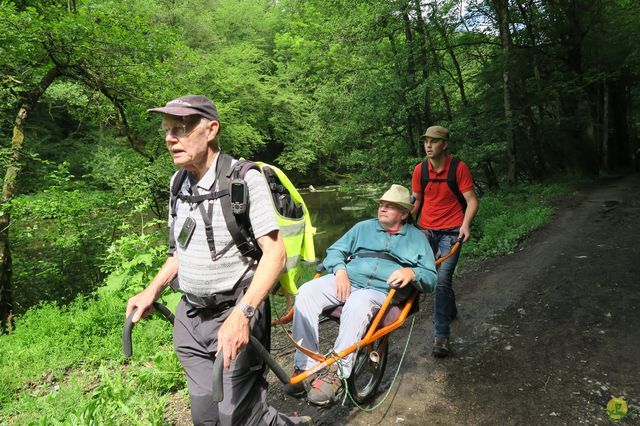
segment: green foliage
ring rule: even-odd
[[[89,403],[76,413],[71,413],[66,421],[72,424],[84,425],[97,424],[147,424],[160,425],[164,424],[163,417],[163,407],[166,402],[166,397],[160,397],[160,400],[150,406],[146,406],[140,402],[146,402],[138,392],[136,388],[124,382],[122,373],[109,371],[105,368],[100,368],[100,383],[95,391],[91,394]]]
[[[549,222],[553,215],[553,209],[549,203],[555,198],[572,190],[572,183],[546,185],[536,184],[521,184],[507,191],[486,194],[481,198],[479,211],[472,225],[472,231],[473,239],[465,244],[464,254],[482,258],[489,257],[511,253],[517,245],[536,229]]]
[[[153,222],[143,227],[140,233],[135,233],[131,226],[126,226],[121,229],[123,235],[109,247],[101,269],[108,275],[105,281],[107,291],[114,291],[123,296],[132,295],[142,290],[148,284],[167,258],[167,246],[159,243],[159,239],[157,233],[147,233],[146,230],[150,229],[154,230],[156,224],[162,222]]]
[[[58,300],[64,303],[73,299],[78,292],[93,288],[102,281],[102,274],[98,267],[97,258],[101,256],[116,230],[115,224],[123,218],[118,210],[113,208],[111,194],[103,191],[94,191],[83,188],[71,181],[64,163],[49,176],[57,184],[37,194],[19,196],[12,201],[14,257],[14,279],[17,284],[16,303],[23,309],[40,300]]]
[[[78,298],[65,308],[52,303],[41,304],[17,318],[16,330],[9,336],[0,336],[0,356],[3,360],[0,371],[0,422],[12,419],[21,425],[48,413],[39,420],[47,424],[67,423],[76,424],[90,424],[84,421],[101,419],[102,424],[162,424],[163,408],[166,402],[166,392],[184,388],[184,378],[171,345],[171,326],[159,317],[143,321],[134,328],[134,359],[124,374],[122,370],[121,336],[124,317],[125,301],[114,294],[105,291],[98,299]],[[93,389],[87,397],[87,389]]]
[[[214,99],[222,117],[221,147],[233,155],[269,161],[298,174],[295,182],[338,182],[351,193],[370,183],[408,182],[412,169],[423,157],[418,137],[425,127],[436,122],[452,128],[451,150],[468,163],[481,187],[503,181],[510,166],[516,166],[520,180],[534,182],[554,172],[578,169],[597,163],[603,167],[605,130],[609,137],[608,156],[621,163],[628,157],[628,141],[637,126],[638,110],[631,101],[637,93],[640,33],[637,19],[640,3],[574,0],[540,6],[538,2],[509,3],[510,30],[516,49],[506,56],[497,32],[494,3],[485,1],[403,2],[344,0],[259,0],[97,0],[80,1],[0,1],[0,172],[11,165],[20,167],[14,200],[1,208],[11,213],[10,234],[19,329],[12,336],[1,336],[0,404],[9,403],[0,420],[16,415],[16,423],[148,423],[161,422],[161,401],[150,403],[158,395],[184,386],[168,343],[168,327],[157,318],[136,326],[136,359],[125,374],[119,370],[118,335],[126,298],[147,284],[164,259],[169,178],[175,169],[156,130],[160,119],[145,110],[187,93],[202,93]],[[565,191],[563,185],[530,185],[485,194],[466,253],[481,256],[509,253],[532,230],[549,220],[552,210],[543,201]],[[509,70],[514,119],[515,165],[508,155],[503,80]],[[26,114],[25,145],[19,153],[10,148],[11,127],[24,100],[36,102]],[[83,382],[74,374],[83,367],[93,371],[106,358],[102,371]],[[140,401],[130,390],[138,384],[155,396]],[[97,299],[75,298],[78,293],[90,294],[103,281],[106,285]],[[44,76],[57,69],[54,81],[38,93]],[[20,316],[31,305],[52,299],[57,303],[44,303]],[[47,375],[65,385],[56,391]],[[92,398],[82,399],[87,387]]]

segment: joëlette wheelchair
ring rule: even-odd
[[[384,302],[376,314],[363,338],[357,343],[339,352],[326,356],[309,350],[299,345],[289,336],[294,346],[305,354],[318,362],[313,367],[294,376],[290,377],[264,346],[251,334],[249,342],[283,384],[296,384],[305,380],[310,376],[333,364],[338,360],[355,352],[356,354],[351,374],[347,381],[348,391],[354,401],[358,404],[366,403],[377,393],[377,389],[381,382],[387,363],[390,333],[403,326],[407,318],[418,310],[418,291],[413,288],[408,298],[399,304],[393,303],[397,288],[391,288]],[[214,400],[218,402],[223,400],[223,356],[221,350],[217,354],[213,367]],[[137,307],[126,320],[123,330],[123,350],[125,357],[132,357],[132,319]],[[157,302],[153,306],[168,321],[173,324],[175,318],[173,313],[165,306]],[[293,319],[294,307],[291,307],[286,315],[272,321],[272,326],[290,323]],[[339,321],[342,305],[325,311],[323,315],[328,318]],[[436,266],[455,253],[461,247],[461,241],[457,241],[448,254],[437,259]],[[315,277],[321,276],[319,271]]]

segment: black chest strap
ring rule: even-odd
[[[387,252],[358,252],[348,256],[345,260],[346,264],[347,263],[356,258],[378,258],[387,260],[395,263],[401,266],[406,267],[411,267],[413,266],[405,262],[400,261],[399,259]]]

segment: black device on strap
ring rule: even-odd
[[[417,217],[421,214],[425,201],[425,191],[426,187],[429,182],[446,182],[458,200],[463,212],[466,212],[467,207],[467,203],[458,186],[457,179],[457,169],[460,161],[457,157],[452,157],[448,172],[446,179],[437,178],[432,180],[429,176],[428,161],[427,159],[422,162],[420,175],[421,181],[422,198],[420,206],[417,212]]]
[[[261,259],[262,251],[253,234],[249,217],[250,207],[247,193],[247,200],[246,205],[242,214],[234,214],[232,205],[232,201],[230,196],[220,198],[221,206],[227,227],[231,236],[239,251],[245,256],[257,260]],[[252,169],[260,171],[259,167],[255,163],[244,160],[239,160],[231,168],[231,157],[225,155],[229,160],[228,172],[221,175],[219,185],[220,188],[230,188],[232,175],[236,179],[241,178],[243,179],[247,172]]]

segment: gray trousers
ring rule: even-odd
[[[338,306],[344,303],[336,298],[334,283],[335,283],[335,274],[327,274],[301,286],[296,297],[293,324],[293,337],[296,342],[301,342],[301,346],[315,352],[319,352],[319,317],[325,309]],[[344,304],[341,315],[340,320],[339,333],[333,348],[334,352],[339,352],[360,341],[367,331],[372,319],[386,299],[387,294],[373,288],[356,288],[352,286],[350,295]],[[297,350],[294,356],[294,367],[300,370],[306,370],[318,363],[301,352]],[[349,378],[353,365],[355,352],[338,361],[344,376]]]
[[[303,424],[298,417],[287,417],[268,405],[266,400],[268,384],[267,380],[268,368],[256,352],[249,346],[245,348],[224,372],[223,379],[224,399],[219,403],[213,402],[213,388],[212,379],[218,331],[233,308],[218,312],[197,309],[183,298],[177,307],[173,339],[177,355],[186,373],[191,405],[192,418],[195,425],[220,425],[224,426],[251,425],[292,425]],[[267,299],[257,311],[251,323],[251,333],[268,349],[270,341],[270,308]]]

